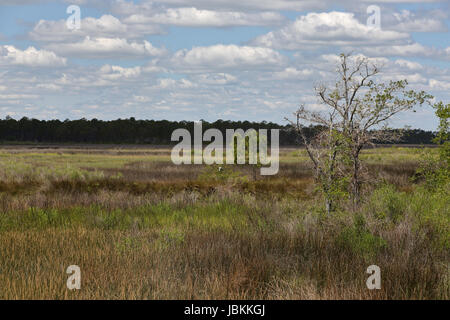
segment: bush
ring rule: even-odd
[[[407,197],[406,193],[402,192],[398,192],[393,185],[384,184],[373,192],[369,200],[369,209],[371,213],[377,218],[382,220],[387,219],[394,223],[398,223],[404,215],[406,208],[407,202]]]
[[[367,230],[365,221],[363,215],[356,215],[354,223],[352,226],[345,227],[339,235],[337,239],[339,245],[357,255],[362,258],[366,261],[373,260],[380,251],[387,246],[386,241],[382,238],[378,236],[374,235]]]

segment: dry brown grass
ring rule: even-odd
[[[347,251],[334,241],[335,235],[324,230],[293,234],[285,232],[253,232],[249,233],[217,231],[185,230],[183,240],[178,241],[164,238],[159,230],[103,230],[80,227],[79,228],[18,231],[3,232],[0,237],[2,245],[0,252],[2,256],[0,282],[2,286],[1,298],[6,299],[375,299],[415,299],[448,298],[442,287],[442,269],[426,247],[415,235],[410,235],[403,247],[385,251],[376,257],[376,262],[383,269],[382,290],[370,291],[365,286],[367,261]],[[82,272],[82,290],[74,292],[67,290],[65,268],[72,264],[80,265]],[[403,230],[395,230],[391,237],[403,236]],[[394,243],[401,240],[393,238]]]
[[[101,168],[102,175],[97,174],[99,158],[86,157],[82,167],[88,174],[71,177],[66,174],[48,176],[25,170],[12,174],[3,174],[0,185],[0,299],[449,299],[448,199],[439,203],[439,196],[430,194],[435,200],[428,200],[409,179],[415,173],[416,161],[373,163],[369,165],[369,177],[374,178],[368,188],[366,201],[359,212],[340,211],[329,217],[320,210],[320,196],[316,193],[308,165],[304,163],[282,162],[278,176],[251,178],[251,169],[244,166],[238,169],[250,179],[234,181],[223,181],[202,176],[205,166],[175,166],[160,160],[156,161],[128,158],[127,151],[98,150],[107,160],[111,152],[120,166]],[[66,288],[66,268],[73,264],[79,265],[82,273],[82,290],[72,292]],[[371,291],[366,288],[366,268],[373,263],[381,267],[382,273],[382,289]],[[383,180],[406,192],[379,189],[378,183]],[[21,159],[43,163],[42,158],[34,153],[31,160],[20,149]],[[117,152],[124,152],[124,162],[118,157]],[[95,166],[86,165],[95,160]],[[58,155],[54,161],[62,161]]]

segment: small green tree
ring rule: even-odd
[[[315,178],[323,194],[327,213],[334,211],[337,201],[344,196],[348,194],[347,191],[349,179],[348,166],[349,162],[348,153],[348,143],[337,126],[338,117],[337,113],[333,111],[326,115],[322,115],[318,112],[306,110],[303,105],[294,114],[297,120],[294,122],[286,118],[296,130],[299,134],[308,155],[313,164]],[[302,124],[302,120],[311,123],[315,123],[320,125],[321,130],[311,138],[307,138],[306,127]]]
[[[424,155],[424,159],[421,163],[417,173],[420,176],[424,178],[426,187],[431,190],[446,190],[450,181],[450,123],[450,104],[444,104],[443,102],[439,102],[433,105],[435,113],[439,119],[438,131],[436,136],[434,142],[439,145],[439,153],[437,159],[431,155],[427,154]]]
[[[434,141],[436,143],[440,145],[440,158],[446,165],[447,169],[448,169],[450,158],[450,104],[445,105],[442,101],[435,104],[434,107],[436,111],[435,112],[439,119],[438,133]]]

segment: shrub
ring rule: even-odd
[[[394,223],[399,222],[404,215],[406,209],[407,201],[407,195],[403,192],[398,192],[393,185],[385,184],[375,190],[372,194],[369,200],[369,209],[374,216],[381,220],[388,219]]]
[[[373,260],[380,251],[387,246],[386,241],[382,238],[378,236],[374,235],[367,230],[365,220],[363,216],[359,214],[355,218],[354,224],[351,226],[345,227],[339,235],[337,239],[338,244],[344,248],[361,257],[366,261]]]

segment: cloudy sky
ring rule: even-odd
[[[334,72],[337,55],[344,51],[373,58],[383,69],[381,80],[407,79],[412,88],[423,90],[448,103],[450,99],[450,0],[379,0],[340,1],[322,0],[164,0],[151,1],[107,0],[72,0],[66,1],[0,0],[0,116],[70,119],[87,118],[110,119],[134,117],[140,119],[192,120],[204,119],[211,121],[218,119],[268,121],[280,123],[303,103],[309,108],[320,108],[312,88],[319,83],[331,83],[335,78]],[[410,125],[416,128],[435,129],[437,122],[431,109],[424,107],[413,113],[403,115],[392,122],[395,127]],[[67,10],[70,5],[79,5],[81,18],[79,30],[74,24]],[[373,27],[373,12],[366,11],[371,4],[380,7],[381,28]]]

